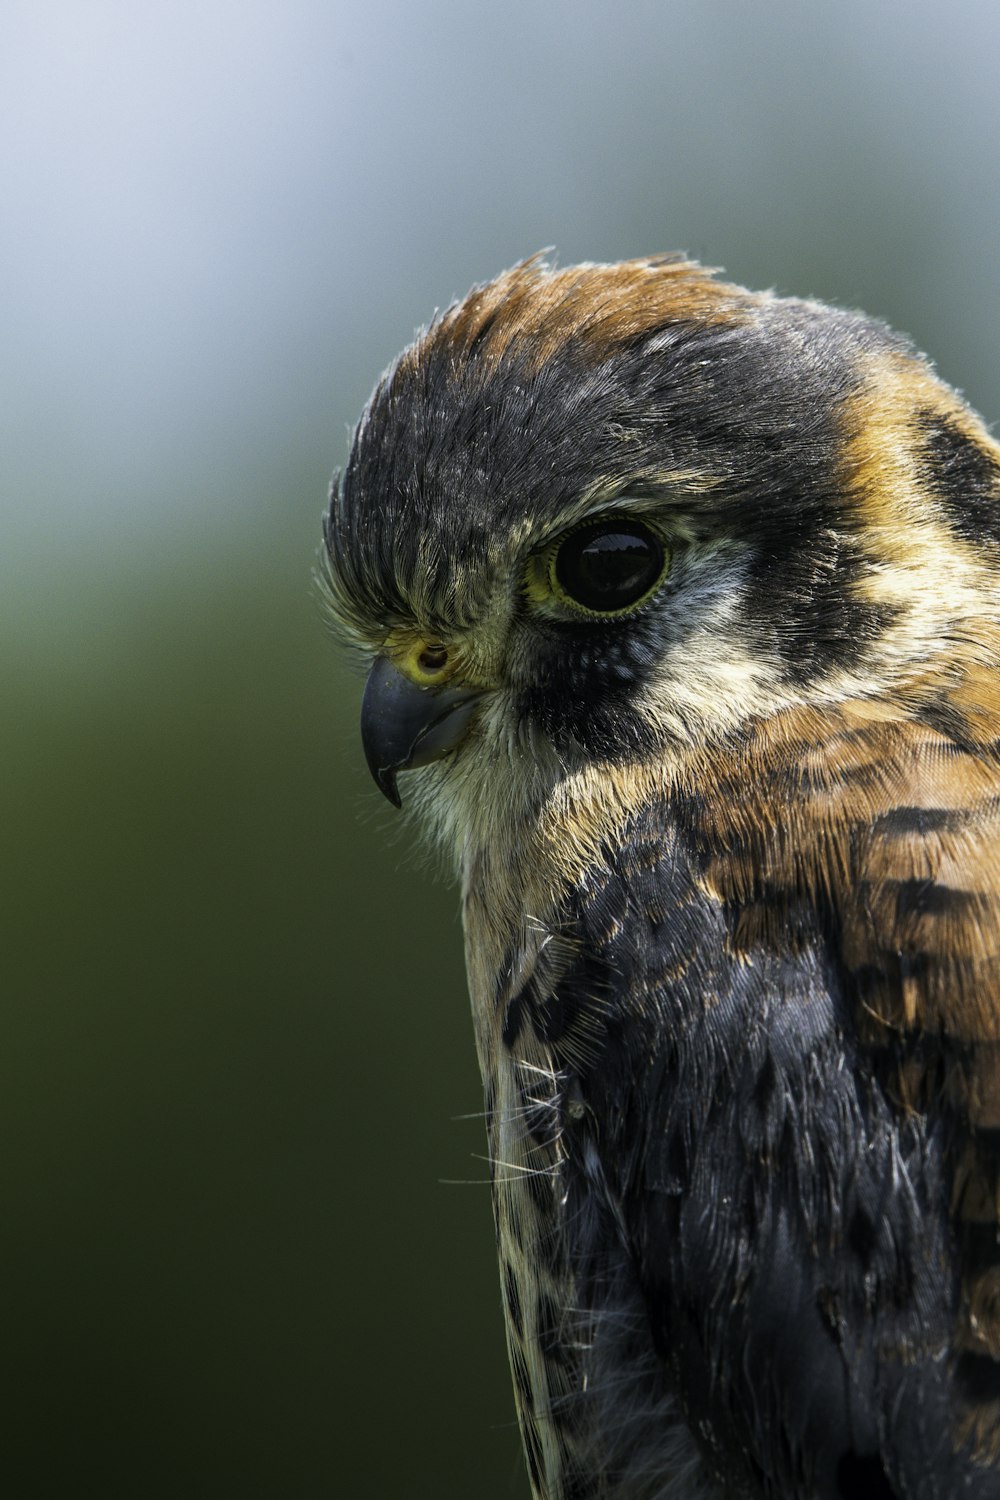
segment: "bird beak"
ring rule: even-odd
[[[467,731],[473,709],[483,691],[465,686],[422,687],[412,682],[384,655],[375,658],[367,680],[361,708],[361,735],[368,766],[380,790],[397,808],[402,806],[395,778],[398,771],[428,764],[458,746]]]

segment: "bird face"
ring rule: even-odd
[[[378,661],[366,695],[363,726],[371,770],[393,801],[399,769],[427,766],[414,780],[417,803],[454,848],[489,839],[513,820],[533,816],[555,788],[592,767],[655,764],[662,771],[783,710],[857,699],[935,700],[956,668],[955,641],[963,620],[995,592],[993,559],[954,508],[954,471],[966,470],[970,503],[997,487],[997,458],[975,419],[900,338],[867,319],[816,304],[747,293],[682,260],[551,270],[532,259],[450,308],[400,358],[378,385],[358,428],[347,468],[333,496],[326,529],[333,613],[350,639]]]

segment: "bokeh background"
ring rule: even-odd
[[[1000,11],[990,0],[758,0],[512,0],[492,5],[430,0],[5,1],[0,48],[0,684],[2,711],[0,1150],[2,1276],[0,1488],[11,1497],[422,1497],[518,1500],[526,1495],[508,1389],[455,893],[421,862],[406,826],[368,785],[355,729],[360,689],[328,638],[312,580],[326,484],[374,377],[433,310],[532,250],[554,245],[561,263],[683,248],[744,282],[863,306],[909,332],[990,419],[998,416]]]

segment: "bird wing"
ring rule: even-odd
[[[989,1464],[1000,1460],[1000,766],[988,734],[1000,721],[992,683],[923,720],[899,718],[882,705],[863,702],[776,719],[713,773],[723,793],[705,801],[694,819],[705,885],[733,910],[735,949],[746,957],[757,947],[779,952],[794,943],[803,908],[817,915],[839,968],[838,983],[853,1014],[862,1065],[894,1107],[898,1121],[916,1121],[944,1165],[959,1287],[950,1354],[961,1408],[955,1436]]]

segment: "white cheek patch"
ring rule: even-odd
[[[663,735],[695,744],[728,731],[762,713],[773,712],[794,700],[781,690],[782,666],[746,649],[735,634],[725,635],[709,628],[701,628],[667,654],[666,659],[637,704],[637,711]]]
[[[676,592],[667,605],[667,618],[673,614],[674,629],[651,681],[636,702],[636,710],[661,736],[696,743],[731,729],[760,712],[772,711],[787,701],[780,687],[785,670],[776,646],[769,652],[757,635],[749,641],[742,609],[750,550],[734,540],[725,539],[713,544],[696,544],[681,554],[675,576],[670,580]]]

